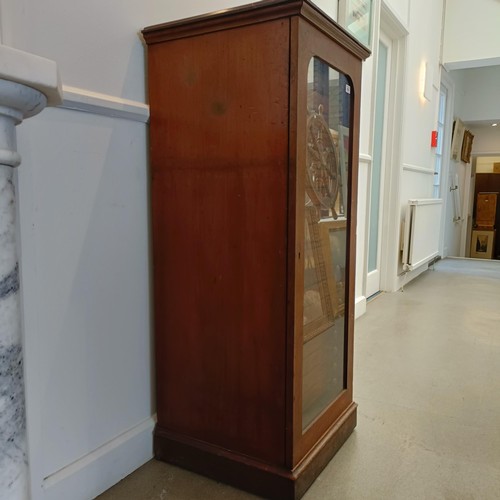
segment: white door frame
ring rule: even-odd
[[[384,212],[385,175],[387,164],[386,157],[388,141],[387,134],[389,109],[391,94],[391,84],[393,68],[392,63],[392,50],[393,40],[380,29],[377,47],[377,54],[375,79],[374,106],[374,124],[378,123],[379,113],[383,113],[383,121],[381,125],[380,136],[382,143],[380,147],[380,159],[375,153],[376,139],[375,134],[378,130],[376,124],[373,128],[372,157],[368,189],[369,195],[367,226],[367,253],[366,296],[370,297],[380,291],[380,287],[382,240],[382,232]],[[373,250],[371,244],[372,216],[373,187],[375,166],[380,168],[378,190],[379,207],[377,221],[376,258],[375,269],[370,270],[370,257]],[[380,90],[378,86],[381,80],[380,71],[380,48],[381,44],[385,46],[387,50],[383,96],[383,110],[379,109],[378,97]]]
[[[450,203],[449,188],[450,163],[451,159],[450,156],[451,148],[445,146],[451,144],[451,137],[454,113],[454,104],[455,86],[446,69],[441,65],[441,79],[440,84],[446,88],[447,94],[446,112],[444,126],[443,149],[441,171],[440,196],[443,200],[443,206],[442,210],[439,249],[440,256],[444,258],[448,256],[448,249],[445,245],[446,239],[446,231],[448,204]]]
[[[397,274],[399,254],[400,210],[400,186],[402,171],[402,140],[404,97],[404,92],[406,77],[406,65],[405,61],[408,31],[402,24],[386,3],[382,0],[380,15],[380,29],[392,42],[391,52],[392,50],[389,88],[391,89],[388,98],[385,138],[386,147],[385,162],[386,166],[384,178],[383,197],[381,201],[382,211],[382,219],[380,239],[380,291],[395,291],[397,287]],[[366,259],[368,259],[368,251],[366,252]],[[368,250],[368,240],[366,246]]]

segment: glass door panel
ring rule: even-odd
[[[347,76],[335,70],[319,58],[312,58],[309,65],[308,78],[306,161],[304,240],[303,361],[302,406],[302,425],[303,431],[333,402],[346,387],[346,325],[344,309],[346,298],[345,280],[347,259],[348,191],[348,179],[350,160],[351,84]]]
[[[376,93],[373,155],[369,220],[369,240],[368,263],[368,273],[378,271],[380,266],[379,250],[380,244],[380,219],[381,185],[384,142],[386,98],[387,88],[388,52],[388,48],[384,43],[380,42],[378,56],[377,81]],[[376,288],[373,292],[379,292],[380,286],[378,282]],[[366,294],[372,296],[372,291]]]

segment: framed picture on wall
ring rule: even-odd
[[[465,127],[462,121],[457,118],[454,122],[453,127],[453,131],[451,149],[451,158],[456,161],[461,161],[461,154],[463,139],[464,137]]]
[[[473,230],[472,233],[470,258],[492,259],[493,255],[493,250],[495,238],[495,230]]]
[[[470,163],[471,159],[471,155],[472,147],[474,136],[469,130],[465,130],[464,132],[462,145],[461,156],[461,160],[465,163]]]

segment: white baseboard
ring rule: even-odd
[[[367,309],[367,302],[366,297],[362,296],[361,297],[357,297],[355,301],[355,319],[356,319],[365,314]]]
[[[148,461],[153,457],[153,439],[152,435],[155,423],[154,418],[148,418],[119,436],[83,457],[46,478],[43,483],[44,500],[87,500],[92,499],[105,491]]]
[[[426,263],[415,269],[409,272],[404,274],[397,277],[396,284],[396,289],[394,290],[399,290],[405,286],[413,280],[429,269],[429,262]]]

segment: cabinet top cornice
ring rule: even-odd
[[[308,0],[264,0],[229,9],[222,10],[198,16],[151,26],[144,29],[142,33],[147,44],[151,45],[167,41],[235,28],[260,22],[297,16],[306,20],[328,36],[338,42],[357,57],[364,60],[370,55],[370,51],[343,28],[335,22],[314,4]]]

